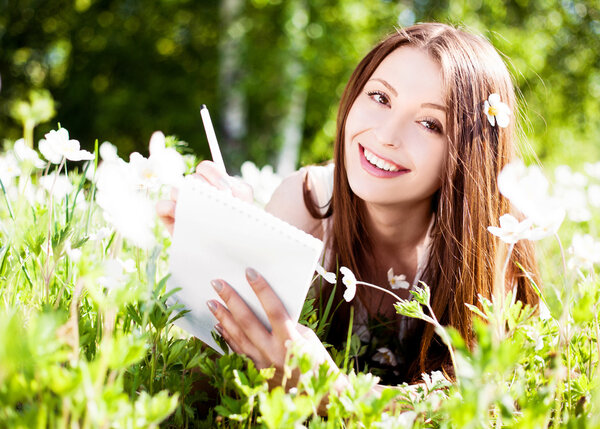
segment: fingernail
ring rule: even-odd
[[[216,301],[210,300],[206,302],[209,309],[212,313],[216,313],[215,312],[217,308],[217,306],[215,302]]]
[[[223,289],[223,285],[221,281],[219,280],[211,280],[211,282],[210,283],[217,293],[220,293],[222,290]]]
[[[231,185],[230,185],[229,181],[222,177],[220,178],[219,179],[219,183],[223,189],[227,190],[228,188],[229,190],[231,189]]]
[[[252,268],[247,268],[246,271],[246,275],[248,280],[250,281],[254,281],[258,279],[258,273]]]
[[[223,329],[222,327],[218,322],[214,327],[217,332],[222,336],[223,334]]]

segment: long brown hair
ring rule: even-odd
[[[475,340],[472,330],[473,314],[464,304],[478,305],[478,294],[490,299],[499,283],[497,277],[508,249],[487,231],[488,226],[497,224],[499,216],[510,211],[509,203],[497,190],[497,177],[502,168],[516,156],[515,140],[516,136],[514,117],[507,128],[492,127],[483,112],[483,102],[494,92],[514,111],[516,106],[514,88],[506,66],[492,45],[484,39],[444,24],[429,23],[415,25],[391,34],[371,50],[353,72],[342,96],[337,119],[337,131],[334,153],[334,188],[330,208],[324,216],[334,216],[326,245],[331,253],[330,263],[348,266],[358,279],[369,281],[371,270],[366,261],[372,247],[366,227],[366,212],[363,201],[351,192],[344,163],[346,120],[351,107],[372,74],[387,55],[403,46],[417,47],[428,53],[441,67],[447,107],[446,129],[449,151],[442,175],[442,183],[432,202],[435,219],[432,229],[428,263],[421,279],[431,287],[433,310],[441,323],[455,327],[471,346]],[[426,324],[415,342],[417,352],[413,364],[403,377],[409,381],[416,379],[420,373],[447,367],[448,355],[435,336],[433,326]],[[538,301],[518,263],[536,280],[538,276],[533,247],[530,242],[518,242],[514,249],[508,275],[510,286],[517,285],[517,298],[530,305]],[[309,191],[305,185],[305,203],[314,217],[323,217]],[[331,327],[337,339],[346,327],[336,316],[336,325]],[[342,302],[342,314],[348,314],[348,306]],[[337,288],[340,302],[343,286]]]

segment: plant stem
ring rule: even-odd
[[[600,362],[600,325],[597,311],[595,311],[594,314],[594,324],[596,335],[596,341],[597,349],[598,357],[597,355],[598,361],[599,364]],[[596,367],[597,369],[598,367],[598,363]]]
[[[561,328],[564,323],[564,339],[566,343],[567,374],[567,393],[568,397],[567,400],[570,413],[572,407],[571,388],[571,373],[570,350],[571,346],[570,342],[569,319],[569,313],[568,304],[570,304],[571,298],[571,291],[567,284],[567,268],[565,255],[563,245],[558,233],[555,233],[555,237],[559,245],[563,267],[564,275],[564,291],[566,295],[562,301],[568,305],[563,305],[563,310],[559,324],[559,332],[563,330]],[[560,349],[558,355],[560,358]],[[560,347],[560,340],[559,345]]]
[[[440,336],[448,348],[452,364],[454,369],[455,375],[457,382],[458,382],[457,370],[457,366],[455,357],[453,349],[451,344],[448,338],[444,338],[444,336]],[[427,306],[429,311],[434,322],[434,326],[436,326],[440,331],[445,333],[445,328],[440,324],[428,301]]]
[[[501,273],[500,282],[496,289],[495,294],[494,312],[496,317],[496,333],[497,341],[501,342],[505,334],[505,327],[503,315],[505,308],[506,280],[506,275],[511,258],[515,243],[511,243],[508,249]]]
[[[1,179],[0,180],[0,185],[1,189],[2,189],[6,204],[7,205],[10,216],[13,221],[15,220],[15,217],[13,212],[12,207],[8,198],[5,187]]]
[[[397,301],[401,301],[400,297],[394,293],[384,288],[377,286],[373,284],[361,281],[357,281],[356,284],[359,285],[364,285],[375,289],[386,293],[394,297]]]
[[[555,233],[555,237],[559,245],[563,267],[563,269],[565,277],[564,278],[566,282],[567,276],[567,271],[566,260],[563,245],[558,233]]]
[[[346,346],[344,356],[343,372],[347,372],[349,357],[351,341],[353,325],[354,307],[355,306],[351,306],[350,309],[350,317],[348,330],[347,337]]]
[[[386,293],[394,297],[398,301],[403,301],[400,297],[394,293],[386,289],[367,282],[357,281],[356,284],[359,285],[364,285]],[[453,367],[455,371],[455,377],[457,368],[456,361],[453,349],[449,339],[441,336],[444,343],[448,348]],[[438,328],[441,332],[445,332],[445,328],[440,324],[435,315],[428,301],[427,307],[431,315],[433,321],[433,325]],[[505,270],[508,264],[507,261],[505,264]],[[513,245],[512,245],[509,251],[511,253]]]
[[[45,287],[46,299],[49,300],[50,291],[49,286],[50,279],[51,275],[49,269],[49,265],[51,237],[53,210],[53,191],[62,167],[66,161],[64,156],[55,174],[53,183],[49,191],[50,195],[50,199],[48,212],[49,216],[48,225],[47,252],[46,256],[45,279]]]

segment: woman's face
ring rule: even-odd
[[[446,107],[444,103],[444,91],[440,66],[424,51],[411,47],[401,47],[389,54],[376,69],[351,107],[345,125],[345,164],[350,187],[355,194],[366,202],[380,204],[417,203],[427,200],[440,188],[441,174],[447,152],[446,129]]]

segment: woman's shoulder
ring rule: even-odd
[[[314,166],[304,167],[297,171],[286,177],[275,191],[265,209],[270,213],[306,232],[320,239],[323,239],[324,228],[322,219],[317,219],[312,216],[305,204],[303,190],[305,179],[308,179],[308,183],[309,189],[314,191],[317,202],[320,206],[324,205],[323,199],[330,200],[333,187],[333,166]],[[331,181],[331,189],[328,188]]]

